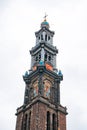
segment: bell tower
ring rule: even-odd
[[[56,65],[56,57],[58,53],[58,49],[54,46],[53,45],[53,41],[54,31],[52,31],[48,28],[50,28],[49,24],[46,19],[46,16],[44,20],[41,24],[41,28],[39,31],[35,32],[36,40],[36,45],[30,50],[31,60],[31,67],[29,71],[26,71],[25,75],[24,73],[23,79],[25,83],[25,89],[24,102],[22,106],[17,109],[17,114],[16,112],[17,117],[16,126],[16,130],[66,130],[66,119],[67,111],[66,107],[63,107],[60,102],[60,83],[63,79],[63,76],[60,70],[57,70]]]

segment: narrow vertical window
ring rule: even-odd
[[[52,123],[53,126],[53,130],[56,130],[56,117],[54,113],[52,116],[53,125]]]
[[[38,61],[38,56],[36,56],[36,61]]]
[[[45,35],[45,41],[47,41],[47,35]]]
[[[50,130],[50,112],[47,112],[47,130]]]
[[[48,36],[48,40],[50,40],[50,36]]]
[[[49,57],[49,61],[51,61],[51,56],[49,55],[48,59]]]
[[[27,130],[27,114],[25,115],[24,126],[24,130]]]
[[[41,54],[39,54],[39,62],[41,59]]]
[[[47,61],[47,52],[45,55],[45,61]]]
[[[43,35],[41,35],[41,40],[43,40]]]
[[[28,124],[29,128],[28,130],[30,130],[31,118],[31,111],[29,114],[29,126]]]

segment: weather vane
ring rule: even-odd
[[[45,12],[45,16],[43,17],[44,19],[45,22],[46,20],[47,15],[48,16]]]

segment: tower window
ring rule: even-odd
[[[39,62],[41,59],[41,54],[39,54]]]
[[[38,56],[36,56],[36,61],[38,61]]]
[[[53,125],[52,123],[53,129],[54,130],[56,130],[56,117],[54,113],[52,116],[52,121]]]
[[[47,35],[45,35],[45,41],[47,41]]]
[[[45,54],[45,61],[47,61],[47,54]]]
[[[49,61],[51,61],[51,56],[49,56]]]
[[[43,40],[43,35],[41,35],[41,40]]]
[[[48,36],[48,40],[50,40],[50,36]]]
[[[45,130],[50,130],[50,112],[48,110],[47,115],[47,129]]]

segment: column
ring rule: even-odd
[[[53,57],[53,64],[55,70],[56,67],[56,53]]]
[[[36,46],[38,43],[38,37],[36,37]]]
[[[44,30],[43,35],[43,39],[45,42],[45,37],[46,33]]]
[[[41,53],[41,61],[45,62],[44,61],[44,57],[45,51],[44,53],[44,48],[42,48]]]
[[[52,128],[52,123],[53,125],[52,120],[52,113],[50,113],[50,130],[54,130]]]
[[[28,114],[27,121],[27,130],[30,130],[31,118],[31,110]]]
[[[33,66],[35,61],[35,57],[33,56],[31,56],[31,68],[32,70],[32,66]]]

